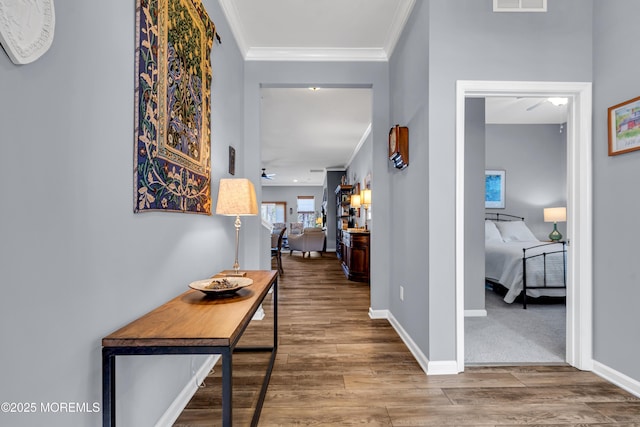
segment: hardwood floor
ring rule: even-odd
[[[373,320],[368,317],[369,285],[346,281],[334,254],[313,254],[312,259],[286,253],[282,256],[284,275],[279,278],[279,349],[259,424],[263,426],[349,426],[353,425],[386,426],[607,426],[640,427],[640,399],[588,372],[581,372],[569,366],[470,367],[461,375],[426,376],[396,333],[386,320]],[[234,356],[234,425],[249,426],[268,356],[239,353]],[[174,425],[179,426],[220,426],[220,367],[218,364]],[[272,297],[268,295],[265,307],[266,319],[251,323],[239,344],[269,344],[272,328],[272,308],[269,303]]]

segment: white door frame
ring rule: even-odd
[[[456,356],[458,373],[464,371],[464,196],[464,173],[465,97],[507,96],[556,96],[569,98],[567,128],[567,186],[568,190],[567,211],[567,237],[570,241],[571,249],[568,253],[567,286],[567,315],[566,330],[567,334],[566,361],[576,368],[589,371],[593,369],[592,348],[592,133],[592,94],[590,82],[536,82],[514,81],[457,81],[456,92],[456,342]]]

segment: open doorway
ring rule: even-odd
[[[464,342],[465,224],[465,102],[467,97],[509,96],[568,97],[570,103],[566,129],[567,133],[567,236],[572,246],[568,260],[567,283],[566,362],[583,370],[592,370],[591,328],[591,226],[591,83],[457,81],[456,139],[456,321],[457,363],[459,372],[464,371]]]
[[[567,185],[566,133],[567,105],[553,105],[544,98],[504,97],[466,99],[465,126],[466,179],[465,194],[466,215],[465,360],[465,365],[564,363],[566,351],[566,307],[564,295],[564,251],[570,248],[558,243],[549,242],[549,224],[544,222],[543,210],[550,206],[566,206]],[[515,295],[522,290],[523,247],[527,256],[528,286],[550,286],[546,289],[530,290],[525,310],[522,295]],[[485,180],[502,184],[494,191],[489,191],[490,201],[485,198]],[[556,225],[565,236],[564,222]],[[543,258],[549,268],[543,269]]]
[[[262,85],[260,89],[260,129],[261,201],[282,201],[287,207],[279,221],[286,227],[285,236],[292,234],[302,234],[305,228],[322,228],[326,238],[325,252],[335,252],[341,241],[342,222],[362,225],[365,217],[358,215],[359,210],[346,206],[339,219],[337,212],[335,189],[342,182],[356,188],[364,188],[371,183],[373,156],[371,127],[373,107],[373,91],[371,85],[340,86],[321,84],[308,85]],[[306,207],[302,210],[300,200],[307,200]]]

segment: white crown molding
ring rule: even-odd
[[[245,30],[242,25],[239,12],[233,0],[218,0],[243,57],[246,61],[319,61],[328,62],[351,61],[374,62],[387,62],[395,48],[415,4],[415,0],[403,0],[399,2],[393,16],[391,25],[382,47],[378,48],[338,48],[318,47],[314,48],[300,47],[251,47],[244,36]]]
[[[247,43],[243,35],[242,26],[237,8],[233,0],[219,0],[219,3],[228,22],[242,56],[246,59],[248,48]]]
[[[379,61],[384,62],[388,61],[388,57],[384,49],[380,48],[308,48],[286,47],[272,48],[258,47],[249,48],[245,56],[245,60],[250,61],[317,61],[321,62],[342,61]]]
[[[415,4],[415,0],[407,0],[399,3],[392,20],[392,23],[384,45],[384,49],[388,58],[390,58],[394,50],[412,11]]]

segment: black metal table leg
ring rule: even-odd
[[[103,426],[115,426],[115,355],[111,353],[108,349],[104,348],[102,349],[103,356],[103,405],[102,409],[103,415]]]
[[[232,352],[229,348],[222,351],[222,422],[224,427],[232,427]]]

